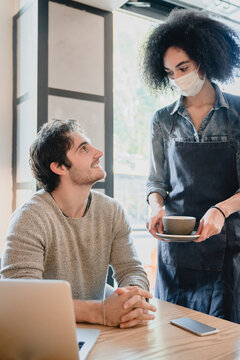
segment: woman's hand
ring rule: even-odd
[[[159,240],[159,236],[156,235],[156,233],[163,233],[163,228],[162,217],[167,215],[164,209],[162,207],[162,209],[154,211],[153,210],[151,216],[147,222],[146,226],[148,230],[153,236]]]
[[[163,233],[163,228],[162,217],[167,215],[163,207],[164,205],[164,200],[162,196],[158,193],[151,193],[149,196],[148,200],[151,207],[151,215],[146,224],[146,226],[148,230],[155,238],[159,240],[159,236],[156,235],[156,233]],[[162,239],[160,240],[164,241],[166,240]]]
[[[200,221],[199,226],[197,230],[196,235],[200,235],[198,239],[194,241],[197,242],[201,242],[205,240],[214,235],[216,235],[220,233],[224,224],[225,220],[223,215],[219,210],[214,208],[210,208],[205,214]]]

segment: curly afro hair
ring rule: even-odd
[[[206,13],[193,10],[184,10],[174,9],[170,14],[167,21],[153,29],[142,45],[142,56],[140,62],[141,69],[143,77],[148,87],[153,90],[163,90],[167,88],[169,83],[167,75],[164,69],[163,60],[164,55],[167,49],[172,46],[180,48],[186,52],[190,58],[200,64],[202,73],[205,73],[207,78],[211,81],[217,80],[221,82],[226,82],[239,75],[240,61],[240,44],[238,34],[232,29],[223,23],[214,19],[209,17]]]

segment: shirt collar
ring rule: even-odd
[[[173,108],[171,112],[170,111],[170,115],[172,115],[183,107],[184,107],[183,102],[183,98],[185,97],[181,96],[173,105]]]
[[[227,100],[217,84],[213,83],[212,84],[216,93],[216,99],[215,103],[213,107],[214,110],[217,110],[222,107],[229,109],[229,104]],[[183,113],[185,109],[183,102],[184,96],[180,96],[180,98],[173,104],[173,108],[170,113],[170,115],[172,115],[176,112]]]
[[[221,91],[217,84],[213,83],[212,84],[215,90],[216,94],[216,100],[213,108],[216,110],[222,107],[229,109],[229,104],[226,98],[225,96],[224,98],[224,93]]]

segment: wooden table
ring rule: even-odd
[[[173,304],[155,299],[151,301],[157,308],[156,319],[151,321],[148,326],[144,326],[127,329],[123,329],[93,325],[79,324],[78,327],[96,328],[100,329],[101,333],[94,347],[89,355],[88,360],[93,360],[97,359],[102,360],[134,360],[164,359],[179,360],[205,360],[216,359],[233,360],[240,359],[240,325],[195,311]],[[219,329],[220,333],[202,337],[192,334],[169,323],[170,319],[187,316]]]

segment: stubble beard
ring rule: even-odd
[[[78,185],[92,185],[98,181],[104,179],[106,176],[106,172],[102,169],[98,169],[102,171],[98,173],[100,174],[91,174],[89,173],[85,175],[82,174],[80,170],[76,169],[70,168],[69,173],[70,171],[70,177],[72,181],[73,184]]]

